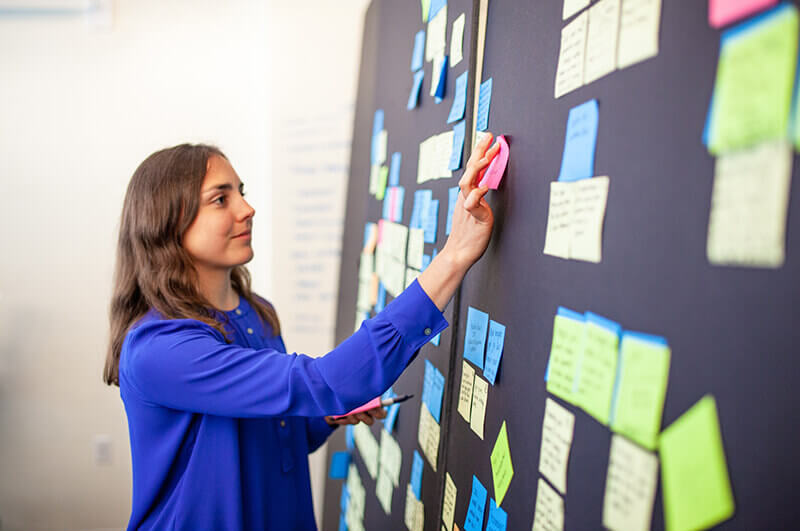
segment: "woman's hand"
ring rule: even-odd
[[[387,411],[382,407],[378,407],[370,410],[339,418],[335,418],[331,416],[326,416],[325,420],[330,426],[345,425],[354,425],[362,422],[370,426],[374,423],[375,419],[384,419],[387,415]]]
[[[441,253],[449,252],[455,265],[467,269],[481,257],[488,245],[493,227],[494,219],[491,208],[484,198],[489,189],[486,185],[479,188],[478,184],[485,170],[501,148],[497,142],[487,150],[493,138],[492,133],[487,133],[483,139],[475,146],[467,163],[465,171],[459,183],[460,190],[452,218],[451,232]]]
[[[459,184],[460,189],[452,218],[451,232],[442,250],[419,276],[418,283],[438,308],[443,311],[468,270],[482,255],[486,250],[492,231],[494,220],[492,210],[484,197],[489,187],[478,187],[478,183],[483,172],[499,151],[499,144],[495,143],[491,149],[487,149],[493,138],[490,132],[475,146]]]

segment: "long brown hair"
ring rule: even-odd
[[[220,315],[199,292],[197,273],[190,256],[181,245],[181,238],[197,215],[201,189],[210,156],[226,157],[216,146],[183,144],[155,152],[142,162],[134,173],[128,186],[122,211],[110,313],[110,341],[104,371],[104,381],[109,385],[119,385],[119,363],[122,344],[130,327],[152,307],[167,319],[194,319],[209,324],[227,337],[223,324],[215,317]],[[256,311],[264,323],[268,324],[275,335],[280,334],[280,325],[275,310],[252,294],[250,274],[244,265],[233,267],[231,278],[233,287]]]

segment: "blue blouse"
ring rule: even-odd
[[[237,309],[227,312],[230,343],[214,328],[192,319],[165,320],[153,309],[137,322],[127,334],[121,352],[119,372],[120,392],[128,419],[132,458],[133,488],[132,512],[128,529],[245,529],[300,530],[315,529],[307,457],[333,432],[322,416],[344,413],[385,392],[412,360],[421,346],[447,326],[445,318],[416,281],[375,317],[364,322],[358,331],[325,356],[314,358],[298,354],[287,354],[281,336],[275,336],[243,298]]]

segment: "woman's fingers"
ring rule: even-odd
[[[462,190],[465,197],[469,191],[464,189],[465,187],[470,188],[475,184],[474,181],[479,170],[474,169],[479,162],[486,154],[493,137],[491,133],[487,133],[483,139],[476,144],[465,167],[465,172],[459,182],[459,186]]]
[[[374,420],[372,416],[364,412],[360,413],[355,414],[355,417],[360,421],[366,424],[371,426],[374,422]]]
[[[371,416],[375,418],[382,419],[386,418],[387,414],[387,413],[386,409],[382,407],[378,407],[368,411],[368,412]]]
[[[474,216],[483,221],[481,216],[484,205],[481,202],[482,199],[489,190],[488,186],[483,186],[478,188],[474,188],[467,197],[464,203],[464,208]]]
[[[495,143],[490,149],[485,150],[485,146],[476,147],[476,149],[471,157],[464,174],[459,183],[463,196],[468,197],[472,190],[476,188],[483,172],[491,162],[494,157],[499,153],[500,147],[499,143]]]

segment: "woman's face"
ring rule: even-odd
[[[194,260],[195,267],[199,269],[227,269],[249,262],[253,256],[251,244],[252,221],[255,211],[244,199],[243,184],[227,159],[214,155],[209,158],[207,170],[202,186],[198,212],[196,217],[183,236],[182,245]]]

